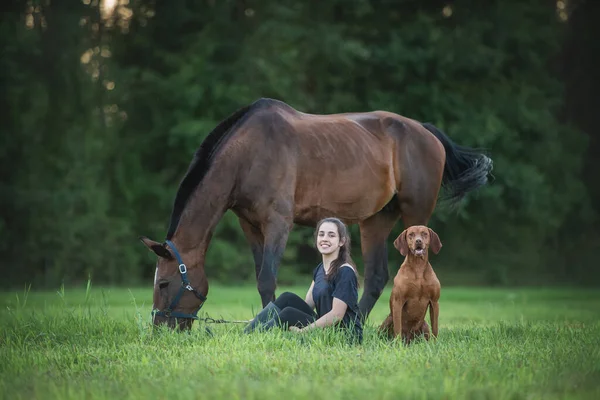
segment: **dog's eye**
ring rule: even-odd
[[[429,235],[425,232],[421,234],[425,237],[426,237]]]

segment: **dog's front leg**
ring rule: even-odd
[[[439,305],[438,301],[430,301],[429,304],[429,308],[431,327],[431,332],[433,336],[433,337],[437,337],[438,333],[438,325],[439,309]]]
[[[403,308],[405,304],[405,299],[401,296],[395,296],[394,302],[394,306],[392,311],[393,325],[394,337],[397,337],[398,335],[402,335],[402,318]]]

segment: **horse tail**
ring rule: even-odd
[[[487,184],[488,178],[493,168],[493,161],[479,149],[475,149],[455,144],[448,136],[433,125],[429,123],[422,123],[422,125],[436,137],[442,144],[446,153],[446,162],[443,174],[442,183],[445,193],[445,198],[452,204],[456,204],[464,197],[467,192],[474,190]]]

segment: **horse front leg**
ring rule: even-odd
[[[240,225],[249,244],[253,255],[255,267],[255,275],[257,282],[262,265],[264,245],[264,236],[260,229],[253,225],[245,219],[240,217],[239,220]]]
[[[271,219],[264,232],[264,244],[262,254],[262,260],[260,270],[258,273],[258,289],[261,299],[263,308],[270,302],[275,300],[275,295],[277,275],[278,270],[283,253],[285,249],[289,233],[292,225],[291,221],[284,218]]]
[[[359,303],[359,309],[363,322],[367,319],[369,314],[380,296],[389,278],[389,274],[387,262],[387,248],[386,241],[393,227],[400,217],[399,209],[396,205],[390,203],[386,208],[360,223],[361,247],[364,265],[364,291]]]

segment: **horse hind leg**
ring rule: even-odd
[[[401,217],[405,229],[411,226],[420,225],[427,225],[435,208],[441,184],[441,171],[439,180],[425,179],[418,179],[419,184],[411,187],[405,186],[399,194],[400,210]],[[429,184],[423,184],[429,180]]]
[[[380,296],[389,279],[389,274],[387,260],[387,245],[386,241],[393,227],[398,220],[400,213],[396,197],[394,197],[382,210],[359,224],[361,240],[361,248],[363,256],[364,266],[364,291],[359,303],[359,309],[363,322],[367,319],[369,314]]]

